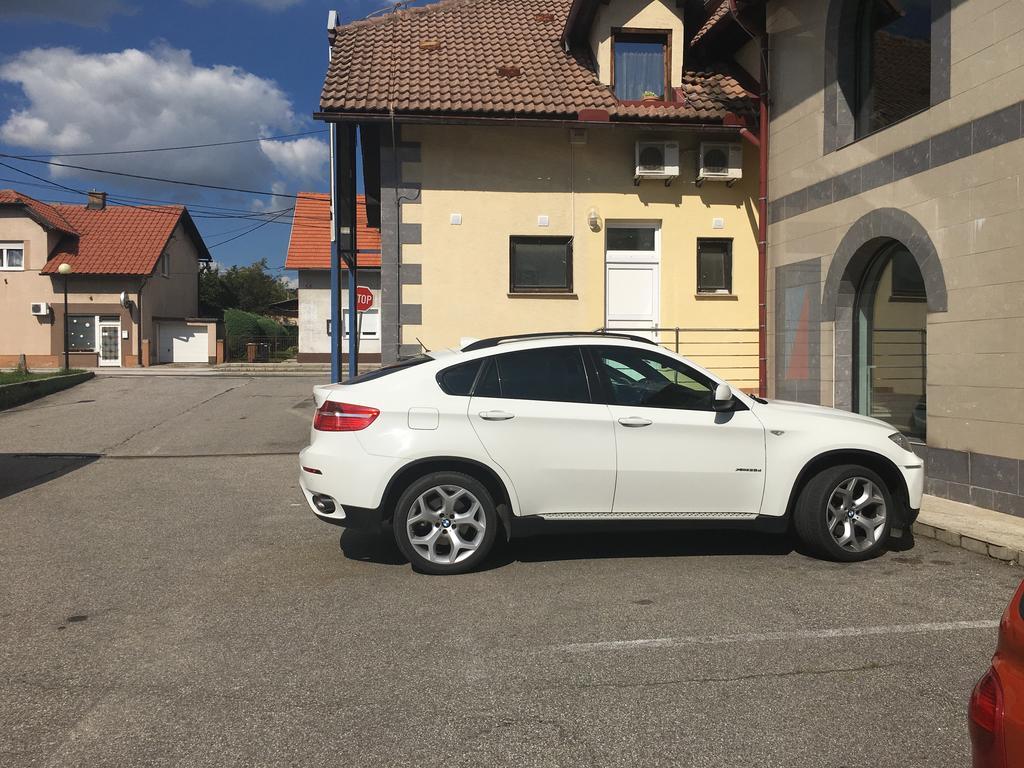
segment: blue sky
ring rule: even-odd
[[[0,22],[6,31],[0,42],[0,154],[26,155],[94,168],[279,193],[327,189],[326,133],[207,149],[94,157],[54,157],[59,153],[101,152],[198,144],[320,131],[326,127],[309,116],[316,110],[327,58],[326,17],[332,7],[348,22],[391,4],[386,0],[196,0],[2,0]],[[81,203],[82,196],[47,185],[49,181],[75,190],[104,189],[110,196],[143,204],[142,197],[188,204],[217,262],[225,265],[246,264],[264,256],[274,268],[283,265],[291,219],[289,198],[208,190],[118,177],[0,157],[0,161],[48,180],[43,182],[0,166],[0,188],[13,187],[39,199]],[[276,221],[230,242],[224,242],[277,215]]]

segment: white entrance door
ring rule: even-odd
[[[120,321],[106,321],[101,319],[98,325],[99,351],[98,362],[100,366],[120,366],[121,362],[120,337]]]
[[[645,330],[657,328],[659,322],[660,272],[660,225],[656,222],[629,222],[618,224],[609,224],[606,231],[606,328],[656,339],[656,332]]]

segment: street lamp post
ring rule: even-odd
[[[69,329],[68,306],[68,281],[72,268],[70,264],[66,263],[61,263],[58,268],[58,272],[63,278],[63,318],[64,330],[63,334],[64,346],[64,371],[69,370]]]

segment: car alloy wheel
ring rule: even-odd
[[[483,506],[474,494],[467,489],[456,485],[438,485],[425,490],[413,502],[406,520],[406,532],[409,543],[419,556],[432,563],[450,565],[462,562],[471,557],[484,541],[487,524]]]
[[[842,480],[829,495],[826,512],[826,525],[833,540],[843,549],[853,552],[864,552],[874,547],[884,533],[887,509],[884,495],[871,479],[860,476],[856,476]]]

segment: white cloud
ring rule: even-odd
[[[161,45],[147,52],[133,49],[103,54],[86,54],[68,48],[30,49],[0,65],[0,79],[20,85],[27,105],[10,111],[0,126],[0,141],[37,152],[84,152],[189,145],[295,132],[303,129],[288,97],[274,82],[233,66],[196,66],[189,51]],[[296,141],[268,141],[193,150],[55,160],[110,170],[224,186],[285,191],[286,181],[307,183],[325,173],[326,142],[306,136]],[[115,183],[115,178],[52,166],[52,175],[98,185]],[[155,184],[116,179],[116,184],[153,192]],[[176,199],[189,199],[189,187],[173,186]],[[277,207],[286,198],[268,198]]]
[[[288,175],[302,180],[323,180],[329,156],[329,148],[326,141],[312,137],[303,137],[295,140],[261,141],[260,147],[264,154],[280,169]]]
[[[298,281],[296,276],[288,275],[283,275],[279,278],[289,289],[298,289]]]
[[[3,0],[0,4],[0,18],[31,19],[43,19],[69,23],[81,26],[101,26],[112,16],[118,14],[133,14],[138,9],[122,0]]]

